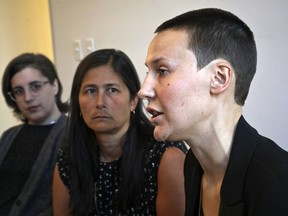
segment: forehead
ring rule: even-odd
[[[12,86],[19,86],[26,85],[34,81],[39,81],[43,79],[44,75],[37,69],[29,67],[25,68],[16,73],[12,78],[11,81]]]
[[[146,60],[146,64],[149,64],[154,62],[158,60],[159,59],[165,59],[174,58],[172,59],[183,57],[183,54],[187,52],[191,52],[192,54],[192,51],[188,49],[188,34],[184,31],[169,30],[165,30],[165,31],[159,33],[154,37],[149,46]]]
[[[101,66],[93,68],[89,70],[88,70],[83,79],[82,85],[84,85],[88,83],[92,83],[102,85],[100,84],[115,83],[123,85],[124,85],[124,83],[122,79],[118,73],[116,73],[110,66],[104,65],[106,66]]]

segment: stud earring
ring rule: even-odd
[[[219,85],[219,81],[217,80],[216,79],[213,83],[214,86],[218,86]]]

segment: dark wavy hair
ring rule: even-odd
[[[15,116],[24,122],[28,121],[23,117],[15,101],[10,98],[8,94],[12,89],[11,84],[11,80],[14,75],[22,70],[26,68],[33,68],[39,70],[42,74],[44,76],[48,78],[50,84],[53,84],[54,81],[57,80],[59,89],[57,94],[55,96],[56,103],[58,108],[62,113],[66,113],[68,110],[68,102],[62,102],[61,99],[63,88],[56,69],[54,65],[51,60],[42,54],[24,53],[17,56],[9,62],[4,71],[2,78],[2,93],[8,106],[13,109],[13,112]]]
[[[121,78],[129,90],[131,99],[135,98],[140,88],[140,82],[135,68],[132,62],[126,54],[121,51],[113,49],[102,49],[94,52],[85,57],[80,63],[74,76],[70,98],[71,105],[65,144],[68,151],[71,174],[71,197],[70,204],[75,215],[87,215],[93,206],[94,181],[97,179],[99,154],[99,146],[96,140],[94,132],[86,125],[83,119],[80,115],[80,107],[78,98],[82,82],[84,77],[89,70],[104,65],[109,65]],[[153,139],[153,127],[149,120],[144,112],[142,100],[141,102],[140,98],[133,115],[131,113],[130,126],[126,135],[122,158],[121,171],[121,183],[115,202],[116,210],[120,212],[133,205],[136,195],[140,193],[143,175],[143,155],[144,147],[149,140]]]
[[[187,12],[164,22],[156,29],[155,33],[158,33],[168,29],[186,31],[189,37],[188,48],[194,52],[197,60],[197,66],[199,70],[215,59],[222,58],[230,62],[235,71],[236,80],[236,84],[234,96],[235,102],[240,105],[244,105],[247,97],[252,80],[256,72],[257,58],[257,51],[253,33],[245,23],[232,13],[220,9],[212,8],[206,8]]]

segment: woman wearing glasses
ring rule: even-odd
[[[16,118],[20,119],[23,123],[6,130],[2,135],[0,141],[0,215],[11,215],[15,216],[19,215],[23,216],[28,215],[52,215],[51,192],[53,169],[55,165],[57,151],[63,139],[63,131],[65,126],[66,118],[65,114],[68,109],[68,104],[61,102],[62,86],[53,63],[45,56],[41,54],[24,53],[16,57],[7,65],[2,78],[2,93],[8,106],[12,109]]]

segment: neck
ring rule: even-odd
[[[99,144],[100,152],[99,158],[101,162],[110,162],[119,159],[122,155],[124,143],[124,139],[125,135],[124,135],[119,138],[112,136],[111,136],[106,135],[101,137],[102,139],[97,138]]]
[[[102,162],[109,162],[117,160],[122,156],[123,146],[122,142],[121,142],[117,144],[107,145],[103,146],[102,144],[100,147],[100,156],[99,160]]]
[[[238,112],[229,112],[232,114],[228,116],[227,112],[222,115],[220,114],[215,117],[212,117],[206,124],[206,126],[203,126],[204,129],[201,134],[197,134],[197,136],[192,137],[188,140],[185,140],[190,147],[198,161],[200,163],[206,177],[216,182],[222,181],[227,167],[233,142],[234,134],[236,127],[242,112],[240,109]]]
[[[55,124],[61,115],[61,112],[57,109],[56,111],[52,112],[49,116],[42,120],[36,120],[38,121],[31,120],[33,121],[28,121],[28,124],[35,125],[48,125]]]
[[[99,145],[100,154],[99,156],[100,161],[105,162],[110,162],[119,159],[122,155],[126,134],[128,130],[129,126],[129,124],[127,124],[120,129],[116,131],[103,132],[101,133],[99,132],[95,133],[96,138]]]

